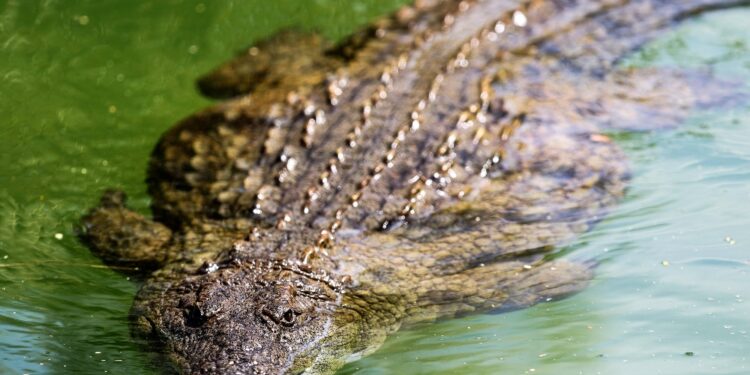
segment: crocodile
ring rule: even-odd
[[[595,225],[624,195],[631,175],[625,155],[607,134],[622,131],[643,131],[677,126],[694,107],[723,105],[733,98],[734,87],[701,71],[621,67],[620,60],[659,33],[700,12],[748,4],[737,0],[417,0],[335,44],[313,33],[283,31],[251,47],[198,81],[201,92],[220,101],[178,123],[161,137],[151,156],[147,181],[152,201],[151,219],[128,208],[124,192],[109,189],[82,220],[80,238],[107,263],[140,275],[141,286],[131,309],[132,332],[170,362],[169,369],[186,374],[240,373],[255,374],[332,373],[349,361],[374,352],[391,333],[411,325],[475,313],[516,309],[564,297],[583,289],[592,277],[594,265],[565,259],[555,251]]]

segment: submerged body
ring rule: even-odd
[[[154,341],[181,373],[331,373],[347,361],[375,350],[390,333],[408,324],[482,311],[520,308],[580,290],[591,277],[590,267],[552,258],[553,250],[591,227],[624,193],[629,171],[623,154],[602,132],[620,129],[649,129],[675,126],[693,106],[720,104],[729,95],[724,86],[699,73],[615,70],[616,61],[674,22],[704,10],[746,3],[738,0],[667,0],[418,1],[336,46],[329,46],[317,37],[284,33],[256,47],[199,81],[205,94],[231,98],[185,120],[163,135],[152,156],[148,182],[153,201],[153,221],[127,209],[121,192],[109,192],[84,220],[83,239],[108,262],[135,265],[151,272],[137,297],[132,310],[135,332]]]

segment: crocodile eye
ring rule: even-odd
[[[285,325],[286,326],[290,326],[294,325],[295,321],[296,314],[295,313],[292,309],[288,309],[282,314],[281,319],[281,324]]]

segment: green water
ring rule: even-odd
[[[276,1],[107,1],[0,0],[0,374],[43,373],[157,373],[129,337],[126,316],[137,286],[104,266],[74,238],[73,226],[79,216],[96,201],[101,190],[112,185],[127,190],[135,207],[147,213],[148,201],[143,180],[148,154],[159,135],[176,121],[208,103],[194,92],[193,79],[256,38],[290,25],[320,30],[330,38],[339,38],[376,15],[394,8],[401,0]],[[627,200],[605,221],[566,250],[568,258],[598,260],[597,276],[590,288],[570,299],[507,314],[472,316],[397,333],[375,354],[345,367],[343,374],[425,373],[592,374],[750,374],[750,172],[750,106],[697,112],[679,129],[670,132],[614,136],[630,156],[636,173]],[[750,9],[735,9],[693,19],[628,60],[629,65],[662,65],[712,69],[721,77],[750,84]]]

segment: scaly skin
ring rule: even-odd
[[[405,8],[333,47],[317,37],[286,32],[251,49],[198,82],[205,94],[229,99],[184,120],[162,136],[152,156],[148,178],[154,216],[151,220],[127,209],[123,193],[110,191],[84,219],[82,238],[109,263],[135,265],[150,272],[132,307],[135,332],[153,341],[182,373],[331,373],[351,359],[374,351],[390,333],[407,324],[490,310],[519,308],[579,291],[591,277],[590,267],[550,257],[554,249],[583,233],[623,196],[629,173],[623,154],[602,131],[675,127],[691,107],[724,104],[732,92],[705,74],[614,69],[617,60],[677,21],[705,10],[747,3],[727,0],[668,0],[424,1]]]

